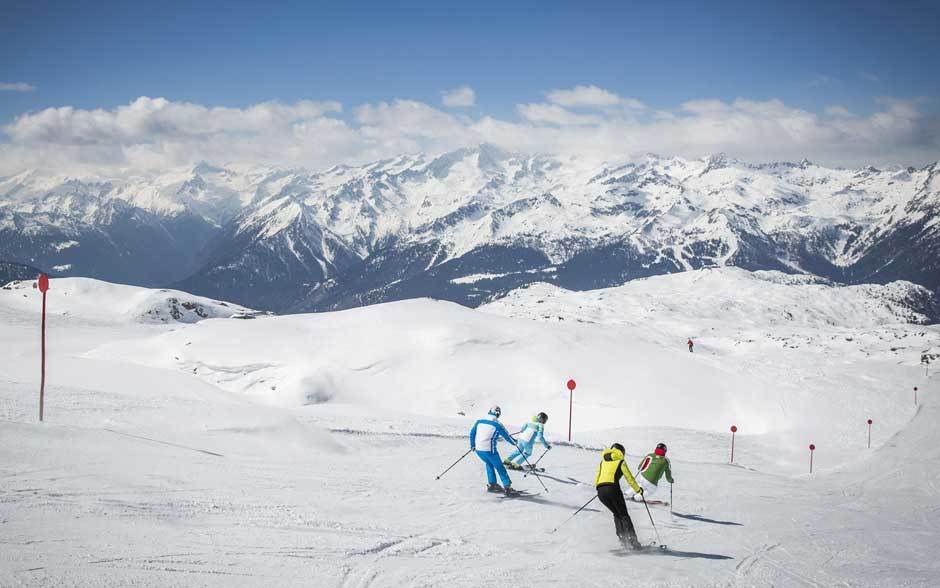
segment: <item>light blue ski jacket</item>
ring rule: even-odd
[[[530,421],[524,425],[519,434],[519,440],[534,446],[535,442],[541,442],[546,449],[550,448],[550,446],[544,438],[544,425],[537,421]]]

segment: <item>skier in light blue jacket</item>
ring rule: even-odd
[[[547,413],[541,412],[533,417],[531,421],[525,424],[519,433],[517,441],[518,449],[502,463],[512,469],[522,469],[521,464],[531,456],[536,441],[541,442],[547,451],[551,449],[551,445],[547,443],[544,437],[544,426],[548,418]]]
[[[519,492],[511,488],[511,481],[497,451],[497,443],[500,437],[516,447],[516,443],[502,424],[498,421],[501,411],[500,406],[493,406],[489,411],[487,417],[476,421],[470,432],[470,447],[484,463],[488,482],[487,491],[492,492],[502,492],[509,496],[515,495]],[[497,473],[504,486],[502,487],[495,482]]]

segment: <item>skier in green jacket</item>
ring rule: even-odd
[[[633,495],[633,500],[639,502],[643,501],[644,497],[648,500],[658,489],[658,483],[664,474],[667,480],[671,485],[675,482],[671,471],[670,462],[666,456],[667,446],[663,443],[659,443],[656,447],[654,452],[645,456],[640,463],[635,477],[639,485],[643,487],[644,491],[642,495],[638,493]]]

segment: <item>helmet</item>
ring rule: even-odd
[[[543,412],[541,412],[536,417],[537,421],[543,424],[547,422],[548,418],[547,414]]]
[[[499,418],[501,414],[501,410],[499,406],[498,405],[494,405],[488,410],[488,415],[490,415],[496,418]]]
[[[621,453],[625,453],[625,449],[624,446],[619,443],[615,443],[611,445],[611,449],[615,449],[621,452]]]
[[[665,454],[667,450],[667,446],[663,443],[659,443],[656,447],[655,452],[657,455],[665,455]]]

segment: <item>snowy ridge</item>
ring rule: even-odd
[[[95,324],[144,324],[193,323],[212,318],[254,318],[266,314],[234,304],[210,299],[172,290],[154,290],[131,286],[113,284],[86,278],[61,278],[51,280],[48,311],[51,316],[73,317],[79,321]],[[13,281],[0,289],[0,303],[5,311],[34,316],[39,310],[32,299],[34,288],[31,281]]]
[[[542,320],[573,320],[581,322],[638,326],[652,320],[658,321],[664,313],[669,320],[681,320],[691,325],[703,321],[726,325],[762,325],[818,329],[842,328],[863,329],[898,324],[924,325],[940,322],[940,299],[927,289],[908,282],[895,282],[885,285],[840,286],[814,276],[786,274],[774,271],[749,272],[735,267],[700,270],[631,281],[621,286],[584,292],[569,291],[547,283],[538,283],[510,292],[506,296],[480,307],[483,311],[508,316]],[[694,327],[695,332],[702,332],[701,327]]]

